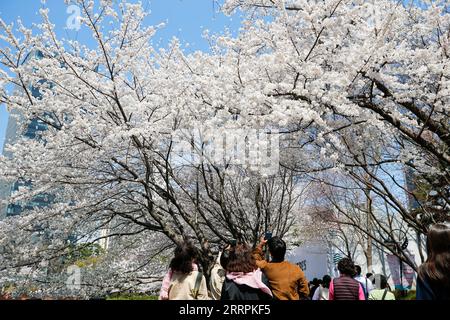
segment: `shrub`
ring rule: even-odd
[[[396,300],[415,300],[416,298],[416,291],[414,290],[409,290],[402,293],[402,291],[398,289],[396,289],[395,288],[394,293]]]

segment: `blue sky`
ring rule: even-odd
[[[156,25],[162,22],[166,23],[165,27],[156,34],[154,41],[155,46],[165,46],[174,35],[183,42],[190,44],[188,50],[208,51],[208,44],[202,37],[203,30],[207,29],[213,32],[219,32],[228,27],[232,32],[238,30],[240,18],[236,16],[230,18],[218,13],[218,7],[214,0],[140,0],[152,13],[146,22],[150,25]],[[35,23],[41,22],[38,11],[43,6],[39,0],[20,0],[8,1],[0,0],[0,17],[8,24],[15,21],[20,17],[23,23],[28,27]],[[68,39],[76,39],[82,43],[91,44],[87,30],[81,28],[78,32],[66,29],[66,22],[72,13],[67,13],[67,7],[62,0],[47,0],[46,6],[50,11],[50,18],[55,25],[58,36]],[[8,117],[5,105],[0,105],[0,153],[3,147]]]

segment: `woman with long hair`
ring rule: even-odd
[[[185,243],[177,246],[174,252],[174,257],[170,263],[169,270],[164,278],[159,298],[161,300],[204,300],[208,299],[208,294],[206,280],[202,273],[200,272],[196,263],[196,252],[194,247],[189,243]]]
[[[416,288],[416,300],[450,300],[450,225],[446,223],[433,224],[429,229],[427,237],[427,261],[421,265],[419,269]]]
[[[268,285],[267,277],[266,279],[261,270],[257,268],[256,262],[252,255],[251,249],[246,244],[238,244],[229,248],[226,264],[226,275],[222,289],[221,300],[268,300],[272,298],[272,293]]]

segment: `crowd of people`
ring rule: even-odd
[[[274,236],[269,239],[263,238],[254,249],[244,243],[234,243],[224,248],[219,254],[211,271],[209,291],[205,277],[197,265],[196,250],[190,242],[177,247],[169,269],[163,281],[159,299],[164,300],[273,300],[395,300],[395,295],[391,292],[386,275],[368,273],[363,277],[361,268],[347,257],[340,260],[337,265],[339,276],[334,278],[325,274],[322,279],[314,279],[309,283],[301,267],[285,260],[286,244],[280,237]],[[427,260],[419,269],[416,288],[416,300],[450,300],[450,228],[448,224],[436,224],[430,227],[427,239]],[[266,248],[269,255],[264,254]]]

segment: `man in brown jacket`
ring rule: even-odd
[[[303,272],[299,266],[284,260],[286,251],[286,243],[279,237],[273,237],[267,241],[262,238],[260,243],[255,249],[253,254],[258,266],[265,274],[269,281],[272,292],[275,298],[281,300],[300,300],[307,299],[309,292],[308,282]],[[268,243],[269,252],[271,256],[271,261],[269,262],[264,259],[263,247]]]

